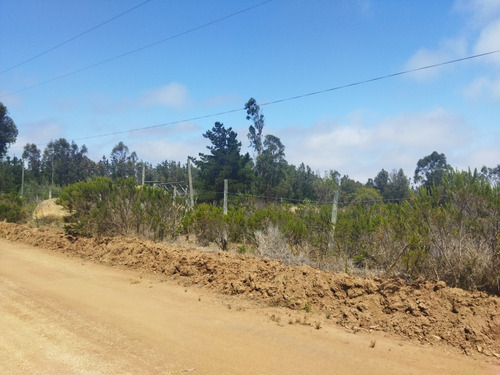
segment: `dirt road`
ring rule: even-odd
[[[265,306],[234,296],[219,296],[201,288],[181,285],[178,281],[100,265],[33,247],[0,239],[0,373],[9,374],[240,374],[499,374],[499,364],[480,356],[468,357],[449,348],[424,346],[378,332],[349,333],[330,322],[324,316]]]

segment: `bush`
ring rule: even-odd
[[[62,191],[59,200],[71,213],[66,229],[81,235],[136,235],[157,240],[176,237],[179,233],[194,234],[201,245],[216,243],[222,251],[228,249],[228,243],[240,243],[245,250],[247,245],[256,248],[260,255],[281,260],[288,264],[308,263],[324,267],[341,262],[344,271],[401,277],[408,281],[422,278],[443,280],[451,286],[500,294],[500,187],[489,185],[475,173],[465,172],[453,172],[443,179],[442,185],[412,193],[411,198],[394,204],[355,198],[348,206],[340,208],[334,236],[332,241],[331,207],[327,205],[314,205],[308,202],[296,206],[281,204],[258,205],[256,201],[239,199],[224,216],[222,208],[207,204],[199,204],[194,211],[188,211],[182,200],[175,200],[165,191],[148,187],[137,187],[133,179],[113,181],[107,178],[100,178],[71,185]],[[8,215],[15,217],[15,210]],[[12,212],[3,207],[3,212]]]
[[[356,267],[368,269],[387,276],[396,275],[410,281],[418,278],[437,279],[445,281],[450,286],[473,290],[483,290],[500,295],[500,248],[498,239],[500,224],[500,201],[499,188],[491,186],[476,174],[470,172],[453,172],[444,178],[442,185],[427,189],[422,189],[411,197],[411,201],[404,201],[400,203],[378,203],[370,205],[354,204],[340,211],[335,237],[335,255],[345,259],[351,259]]]
[[[61,192],[58,202],[68,209],[71,215],[67,220],[66,231],[85,236],[107,236],[122,235],[127,236],[134,235],[155,240],[162,240],[166,238],[173,238],[177,236],[186,209],[183,201],[172,197],[169,193],[161,189],[146,186],[138,187],[133,179],[118,179],[116,182],[102,176],[95,179],[70,185]]]
[[[21,197],[14,193],[9,194],[0,194],[0,220],[4,220],[8,222],[17,223],[24,222],[26,219],[26,212],[23,207],[23,201]]]

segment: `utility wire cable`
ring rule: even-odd
[[[110,58],[75,70],[61,75],[16,91],[6,94],[0,97],[6,97],[26,91],[76,74],[96,67],[127,56],[166,42],[171,40],[199,30],[221,22],[264,5],[273,1],[274,0],[267,0],[262,2],[219,18],[200,25],[163,39],[135,49]]]
[[[147,0],[111,18],[94,26],[89,29],[82,32],[52,47],[41,52],[36,55],[6,69],[2,71],[0,71],[0,75],[15,69],[51,52],[56,49],[73,41],[101,27],[123,16],[144,5],[152,1],[153,0]]]
[[[325,93],[373,82],[385,79],[408,74],[429,69],[473,59],[499,53],[500,49],[496,50],[487,52],[456,59],[412,69],[407,70],[376,77],[351,83],[317,91],[277,100],[264,103],[259,105],[263,106],[270,105],[293,100],[299,99],[310,96],[313,96]]]
[[[208,118],[220,116],[244,110],[244,108],[239,108],[237,109],[230,110],[217,113],[204,115],[190,118],[182,120],[178,120],[166,123],[137,128],[119,131],[98,135],[84,137],[73,139],[75,141],[98,138],[115,135],[153,129],[155,128],[169,126],[181,123],[189,122]]]
[[[492,51],[443,62],[412,69],[359,81],[322,90],[307,93],[286,98],[276,100],[260,104],[261,106],[272,105],[285,102],[322,94],[329,92],[374,82],[386,79],[408,74],[424,70],[460,62],[490,55],[500,52],[500,50]],[[184,119],[161,124],[108,133],[104,134],[90,136],[79,138],[73,140],[82,140],[98,138],[115,135],[134,132],[173,125],[181,123],[199,120],[213,117],[226,115],[232,113],[243,111],[246,109],[244,107],[231,110]]]

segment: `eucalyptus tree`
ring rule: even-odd
[[[0,160],[2,160],[11,144],[15,143],[18,134],[18,130],[13,120],[8,116],[8,112],[6,107],[0,101]]]
[[[451,166],[447,162],[446,157],[444,153],[439,154],[438,152],[434,151],[433,153],[423,158],[418,161],[414,176],[414,182],[429,189],[436,185],[441,185],[445,174],[452,170]]]
[[[259,106],[254,98],[250,98],[245,105],[245,109],[247,113],[246,120],[252,120],[253,124],[254,125],[250,125],[249,130],[248,137],[250,141],[250,146],[255,150],[257,158],[262,154],[263,148],[263,129],[265,124],[264,121],[264,117],[260,110]]]

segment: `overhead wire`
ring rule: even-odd
[[[395,77],[442,66],[491,55],[500,52],[500,50],[496,50],[474,55],[472,55],[439,63],[438,63],[398,72],[358,81],[347,84],[335,86],[330,88],[284,98],[271,101],[260,104],[260,106],[267,106],[308,97],[356,86]],[[75,141],[80,140],[92,139],[115,135],[153,129],[153,128],[157,128],[214,117],[221,116],[246,110],[243,108],[237,108],[230,110],[179,120],[148,126],[96,135],[83,137],[75,139]]]
[[[57,49],[103,26],[127,14],[148,3],[153,0],[146,0],[139,4],[122,12],[117,15],[98,24],[70,38],[35,55],[12,66],[2,71],[0,71],[0,75],[4,74],[30,62]]]
[[[355,82],[326,89],[307,93],[295,96],[268,102],[260,104],[260,106],[270,105],[302,98],[321,94],[364,84],[412,73],[451,64],[473,59],[499,53],[500,49],[487,52],[446,61],[416,68],[380,76]]]
[[[24,88],[19,90],[2,95],[0,98],[6,97],[21,93],[32,89],[82,72],[121,58],[128,56],[174,39],[210,26],[221,22],[264,5],[273,1],[274,0],[267,0],[254,5],[213,20],[178,33],[171,36],[149,44],[104,60],[92,64],[52,78]]]

